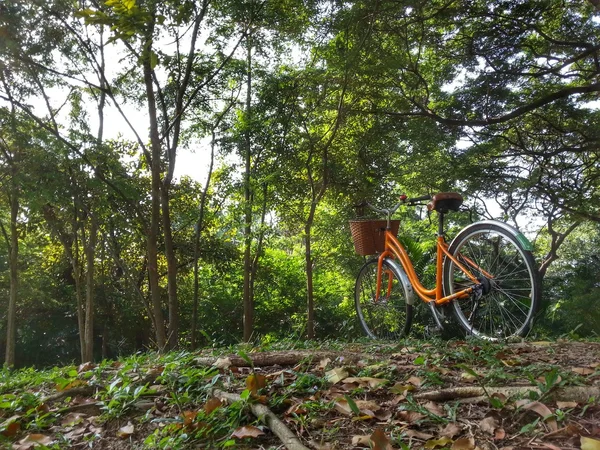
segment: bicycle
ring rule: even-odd
[[[447,213],[460,210],[464,198],[458,193],[439,193],[432,196],[428,195],[412,198],[402,195],[399,203],[390,209],[379,209],[366,202],[358,205],[386,215],[386,220],[357,220],[350,223],[356,251],[363,256],[377,254],[362,266],[357,277],[355,287],[355,306],[360,323],[367,336],[374,339],[397,339],[408,335],[412,324],[415,300],[415,294],[428,305],[438,330],[443,330],[447,309],[451,308],[456,319],[466,334],[492,341],[524,336],[530,331],[541,300],[541,290],[539,276],[532,253],[532,245],[523,234],[508,224],[493,220],[485,220],[466,226],[448,245],[444,230],[444,218]],[[422,285],[407,252],[396,236],[400,221],[390,219],[401,205],[415,206],[423,205],[426,200],[428,211],[436,211],[438,215],[438,228],[436,246],[435,286],[430,290]]]

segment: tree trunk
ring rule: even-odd
[[[252,57],[251,53],[252,49],[251,34],[250,32],[247,39],[247,54],[246,62],[247,66],[246,105],[245,154],[244,193],[244,218],[245,222],[244,231],[244,269],[243,292],[244,319],[243,328],[243,339],[246,343],[250,340],[253,330],[254,306],[252,300],[251,272],[252,268],[251,253],[251,243],[252,239],[251,232],[252,213],[251,192],[251,144],[250,125],[252,85]]]
[[[204,215],[206,200],[214,166],[214,161],[216,138],[215,130],[229,108],[227,108],[224,113],[220,116],[212,130],[211,149],[211,156],[209,168],[205,185],[201,195],[200,205],[198,219],[196,225],[194,241],[194,287],[193,310],[191,336],[191,346],[192,350],[196,350],[196,343],[199,296],[199,261],[200,239],[200,234],[204,219]]]
[[[82,363],[88,362],[93,360],[94,328],[94,306],[95,282],[94,278],[95,272],[95,252],[97,241],[98,224],[95,216],[90,212],[90,230],[87,242],[85,247],[86,265],[86,291],[85,314],[85,339],[85,349],[83,353]]]
[[[18,229],[17,224],[19,204],[17,193],[17,188],[14,181],[14,172],[13,175],[13,191],[9,198],[11,211],[10,226],[10,239],[9,254],[10,276],[10,286],[9,301],[7,315],[7,334],[5,360],[5,367],[13,367],[15,363],[16,343],[16,307],[17,303],[19,278],[18,273]]]
[[[151,170],[151,221],[147,231],[148,276],[155,327],[156,343],[159,351],[164,351],[166,346],[166,336],[164,318],[159,288],[158,261],[158,239],[160,220],[160,213],[161,157],[161,144],[159,135],[155,96],[153,91],[152,72],[150,58],[151,38],[153,30],[148,30],[149,38],[147,42],[143,64],[144,78],[146,89],[150,125],[151,157],[149,163]]]
[[[313,261],[311,251],[311,233],[317,204],[313,201],[311,204],[309,215],[305,227],[305,264],[307,287],[307,339],[314,339],[315,335],[314,330],[314,299],[313,276]]]
[[[258,267],[259,260],[261,255],[264,241],[265,230],[264,229],[267,207],[268,184],[263,182],[263,193],[262,191],[263,199],[260,226],[260,231],[255,253],[252,260],[250,276],[250,294],[251,304],[254,305],[254,300],[255,292],[254,287],[257,275]]]
[[[76,302],[78,326],[80,349],[80,357],[82,362],[85,362],[86,357],[85,352],[86,345],[85,344],[85,319],[83,299],[82,288],[82,281],[80,263],[78,257],[72,259],[73,275],[75,282],[75,288]]]
[[[168,299],[169,321],[168,348],[173,349],[177,347],[179,334],[179,314],[177,290],[177,261],[174,249],[172,234],[170,212],[169,197],[170,181],[166,178],[162,184],[161,194],[162,198],[162,209],[163,229],[165,245],[165,254],[167,263]]]

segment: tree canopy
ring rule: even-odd
[[[598,268],[592,250],[599,239],[600,16],[594,2],[559,0],[409,0],[405,1],[193,0],[24,1],[10,0],[0,3],[0,291],[0,343],[7,365],[49,364],[57,358],[91,360],[147,348],[165,349],[286,336],[358,338],[352,298],[353,281],[362,260],[353,253],[347,221],[354,216],[353,205],[365,198],[388,206],[400,195],[456,191],[463,194],[473,213],[450,215],[449,234],[471,220],[496,217],[519,227],[530,236],[545,284],[544,307],[533,333],[595,332],[589,316],[574,324],[571,313],[596,302]],[[403,239],[415,258],[426,266],[435,233],[424,210],[401,210]],[[178,176],[182,151],[209,163],[197,166],[198,179]],[[107,124],[121,123],[121,135]]]

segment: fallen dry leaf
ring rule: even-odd
[[[521,365],[521,361],[517,359],[502,359],[500,360],[505,366],[510,367]]]
[[[410,384],[395,383],[392,387],[389,388],[389,392],[396,394],[403,394],[407,391],[412,391],[416,389],[414,385]]]
[[[426,442],[424,446],[424,448],[429,449],[433,449],[437,447],[444,447],[453,442],[449,437],[442,437],[438,439],[432,439]]]
[[[243,426],[238,428],[232,433],[232,437],[240,439],[249,438],[255,438],[265,434],[263,431],[256,427],[247,425],[248,426]]]
[[[414,411],[402,411],[398,412],[397,417],[401,419],[403,421],[408,423],[412,423],[422,419],[426,416],[425,415]]]
[[[135,431],[134,425],[130,422],[129,421],[127,425],[122,427],[118,430],[116,434],[117,436],[118,437],[122,439],[126,439],[134,433]]]
[[[523,409],[530,410],[535,412],[542,417],[549,427],[553,432],[558,430],[558,426],[555,418],[551,410],[547,406],[540,402],[534,401],[524,405],[523,404]]]
[[[563,409],[570,408],[574,408],[578,406],[577,402],[559,401],[557,401],[556,404],[558,408]]]
[[[355,403],[359,410],[364,411],[362,410],[377,411],[383,408],[376,402],[372,400],[356,400]]]
[[[587,367],[574,367],[570,370],[573,372],[584,376],[589,375],[595,372],[595,370],[591,368]]]
[[[353,435],[351,442],[354,447],[360,446],[365,447],[370,447],[371,443],[370,435],[355,435],[354,437]]]
[[[339,412],[345,415],[351,416],[354,414],[348,403],[348,401],[344,398],[339,397],[335,400],[334,404],[334,408]]]
[[[376,389],[389,382],[387,379],[367,377],[349,377],[344,379],[344,383],[355,383],[362,387],[367,387],[367,386],[371,389]]]
[[[22,439],[11,447],[14,450],[30,450],[42,446],[46,449],[48,445],[51,445],[54,441],[51,437],[41,434],[31,434]]]
[[[483,419],[479,422],[479,426],[480,430],[491,435],[495,435],[495,431],[499,426],[499,422],[495,417],[491,416],[490,416]]]
[[[372,435],[370,436],[371,450],[392,450],[392,446],[390,441],[382,428],[376,428]]]
[[[318,369],[323,370],[324,370],[331,361],[331,359],[329,358],[324,358],[322,359],[321,359],[317,367]]]
[[[61,422],[61,426],[66,427],[71,427],[76,425],[82,422],[87,416],[86,414],[78,413],[69,413],[62,418]]]
[[[246,382],[246,387],[254,397],[257,395],[258,390],[262,389],[266,387],[266,377],[261,374],[252,373],[247,377]]]
[[[13,437],[19,432],[20,428],[20,424],[19,419],[22,417],[19,415],[13,415],[5,420],[1,425],[0,423],[0,429],[4,429],[0,434],[7,437]]]
[[[468,372],[464,372],[462,373],[461,373],[460,377],[462,381],[470,383],[474,382],[477,380],[478,376]]]
[[[327,381],[333,384],[335,384],[342,380],[343,380],[349,376],[349,375],[348,371],[343,368],[335,368],[325,373]]]
[[[432,401],[428,401],[424,406],[425,409],[439,417],[444,417],[445,413],[442,407],[438,404]]]
[[[475,443],[474,439],[472,437],[468,438],[462,438],[458,439],[452,444],[451,449],[452,450],[474,450],[475,448]]]
[[[431,434],[409,429],[410,430],[405,430],[405,434],[409,437],[412,437],[426,441],[435,437]]]
[[[182,413],[183,419],[183,425],[187,427],[187,426],[191,425],[196,418],[199,412],[195,411],[187,410]]]
[[[453,423],[448,423],[444,429],[440,432],[440,436],[452,438],[461,433],[461,428],[459,424],[452,422]]]
[[[421,378],[415,376],[411,376],[406,382],[416,387],[420,387],[422,385],[422,381]]]
[[[91,362],[85,362],[87,363],[82,363],[82,364],[78,366],[78,372],[80,373],[88,371],[94,369],[96,366],[97,365]]]
[[[374,417],[381,422],[385,422],[390,420],[392,416],[392,411],[388,410],[379,410],[374,412]]]
[[[592,438],[581,436],[580,440],[581,446],[581,450],[600,450],[600,440],[597,440]]]
[[[493,393],[490,397],[498,400],[504,405],[507,401],[508,400],[507,396],[501,393]]]
[[[211,397],[206,403],[204,407],[205,414],[209,414],[218,408],[222,405],[222,401],[215,397]]]

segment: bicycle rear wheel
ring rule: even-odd
[[[525,336],[530,330],[541,300],[541,291],[538,272],[532,255],[510,230],[507,226],[491,223],[477,223],[466,228],[454,239],[449,248],[449,253],[470,270],[481,282],[481,295],[474,294],[465,299],[457,299],[452,302],[454,315],[460,324],[468,333],[487,340],[500,340],[515,336]],[[446,258],[444,264],[444,285],[445,295],[449,295],[473,285],[466,275],[450,258]]]
[[[396,340],[409,334],[412,321],[413,310],[412,305],[408,303],[409,293],[409,286],[404,285],[401,269],[394,264],[384,259],[382,281],[379,296],[377,296],[377,273],[378,259],[373,259],[364,264],[358,275],[355,286],[355,305],[358,318],[366,335],[372,339]]]

